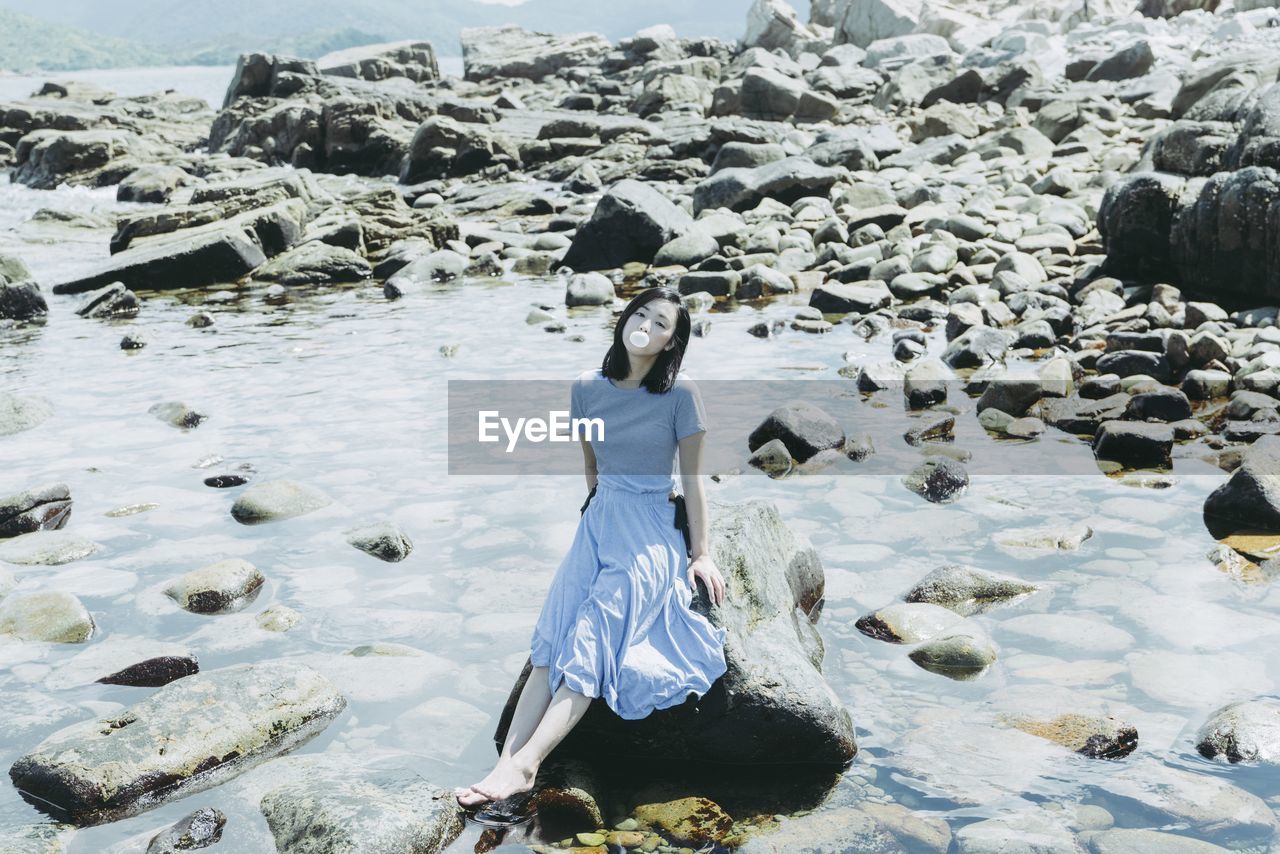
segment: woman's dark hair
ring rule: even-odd
[[[669,350],[663,350],[658,353],[653,365],[642,380],[641,385],[652,393],[665,393],[673,387],[687,347],[691,331],[691,320],[687,309],[677,291],[665,286],[657,286],[643,290],[628,303],[617,320],[614,330],[613,342],[603,359],[601,371],[607,378],[615,380],[626,380],[630,370],[629,357],[623,341],[623,330],[632,314],[645,305],[656,300],[666,300],[677,307],[675,329],[671,340],[674,346]]]

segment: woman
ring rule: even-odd
[[[690,319],[677,291],[658,286],[639,293],[623,310],[601,368],[580,374],[571,393],[570,419],[600,418],[605,423],[602,441],[580,436],[589,493],[571,548],[554,578],[530,643],[532,671],[518,699],[499,761],[489,775],[471,787],[454,789],[461,806],[470,807],[531,791],[540,764],[585,713],[593,697],[600,697],[623,719],[637,719],[703,695],[726,670],[723,646],[726,632],[689,608],[697,579],[701,581],[713,606],[724,602],[724,581],[707,550],[707,511],[698,468],[706,419],[698,389],[680,368],[690,335]],[[678,446],[683,497],[675,496],[674,457]],[[687,531],[676,528],[687,514]]]

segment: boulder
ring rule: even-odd
[[[0,320],[44,322],[48,312],[48,305],[39,285],[32,281],[8,282],[0,276]]]
[[[919,25],[922,5],[919,0],[851,0],[844,7],[843,15],[836,24],[835,36],[837,43],[850,43],[865,48],[877,40],[910,34]]]
[[[178,167],[164,164],[146,164],[133,171],[121,181],[117,188],[117,200],[128,202],[157,203],[166,203],[178,188],[191,182],[191,177],[186,171]]]
[[[794,58],[804,51],[819,52],[824,43],[821,37],[798,19],[796,11],[784,0],[754,0],[747,13],[747,26],[742,41],[743,48],[758,47],[768,50],[781,49]]]
[[[409,41],[364,45],[333,52],[318,59],[315,64],[322,74],[372,81],[378,81],[401,77],[417,83],[429,82],[440,78],[439,64],[433,46],[429,41]]]
[[[749,450],[755,451],[774,439],[781,440],[793,458],[802,463],[824,450],[841,447],[845,439],[845,431],[834,418],[816,406],[801,401],[786,404],[774,410],[748,437]]]
[[[1213,491],[1206,499],[1203,511],[1206,526],[1215,538],[1220,539],[1233,533],[1254,531],[1269,532],[1280,531],[1280,436],[1261,436],[1244,453],[1240,464],[1226,482]]]
[[[1232,703],[1215,710],[1196,735],[1197,750],[1208,759],[1223,759],[1231,763],[1257,763],[1273,767],[1280,764],[1280,700],[1273,697],[1263,697]]]
[[[372,277],[372,269],[368,261],[350,249],[325,243],[318,240],[311,240],[275,257],[254,272],[254,278],[261,281],[276,282],[286,286],[314,285],[358,282]]]
[[[63,528],[68,520],[72,509],[72,501],[68,486],[64,482],[26,490],[17,494],[0,498],[0,537],[9,538],[43,529],[51,530]]]
[[[400,182],[407,184],[442,178],[472,174],[496,165],[514,167],[519,165],[520,155],[516,146],[503,135],[489,130],[484,126],[466,124],[445,116],[434,116],[423,123],[414,134],[400,169]]]
[[[1171,456],[1174,434],[1173,428],[1167,424],[1142,422],[1106,421],[1099,425],[1092,445],[1096,459],[1116,462],[1128,468],[1168,468],[1172,466]]]
[[[691,216],[647,184],[633,179],[625,179],[610,187],[597,204],[589,220],[579,228],[563,260],[564,265],[578,271],[609,269],[634,261],[651,263],[659,249],[676,237],[686,233],[694,225]]]
[[[539,81],[565,67],[587,64],[599,59],[611,48],[608,40],[596,33],[578,33],[559,35],[528,31],[510,25],[501,27],[463,28],[461,35],[465,80],[482,81],[498,78],[522,78]]]
[[[265,581],[261,573],[250,563],[241,559],[227,559],[210,564],[185,573],[163,591],[182,608],[193,613],[210,614],[224,613],[242,609],[254,599]]]
[[[594,700],[583,718],[556,750],[567,755],[645,757],[661,754],[668,761],[774,765],[805,764],[843,768],[857,752],[852,722],[845,705],[821,676],[822,642],[814,626],[824,585],[820,560],[810,545],[792,532],[770,502],[756,500],[733,505],[711,501],[710,551],[725,574],[727,601],[709,613],[709,620],[727,630],[725,652],[728,670],[703,696],[635,721],[621,720],[600,700]],[[504,743],[516,702],[531,669],[527,663],[504,709],[494,738],[499,748]],[[708,614],[702,596],[693,604],[698,613]]]
[[[202,791],[265,760],[296,747],[322,731],[346,706],[346,700],[327,679],[311,668],[284,660],[231,666],[197,674],[168,683],[137,704],[100,719],[87,720],[59,730],[14,762],[8,773],[19,792],[68,814],[76,824],[88,825],[111,821],[150,809],[170,799]]]
[[[743,168],[726,168],[712,175],[695,187],[693,193],[693,210],[695,215],[705,209],[724,207],[734,211],[744,211],[754,208],[765,199],[774,199],[785,204],[790,204],[806,196],[825,195],[840,178],[842,173],[840,169],[820,166],[807,157],[793,156],[751,169]]]

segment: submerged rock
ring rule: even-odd
[[[220,810],[204,807],[180,819],[174,824],[151,839],[146,850],[146,854],[178,854],[178,852],[195,850],[211,846],[220,841],[223,828],[226,822],[226,817]]]
[[[864,634],[876,639],[896,643],[918,643],[935,636],[959,623],[963,618],[956,613],[941,606],[918,602],[891,605],[859,619],[855,625]]]
[[[0,636],[7,635],[19,640],[61,643],[80,643],[89,639],[96,627],[90,614],[78,597],[63,591],[11,593],[0,600]]]
[[[1138,745],[1138,733],[1134,727],[1113,717],[1093,717],[1068,712],[1051,720],[1040,720],[1024,717],[1005,717],[1004,722],[1027,733],[1052,741],[1087,757],[1117,759],[1132,753]]]
[[[948,564],[934,570],[919,581],[903,597],[907,603],[932,603],[964,616],[985,612],[1036,591],[1037,586],[1013,577],[958,564]]]
[[[453,792],[429,782],[410,770],[384,771],[339,767],[335,760],[324,756],[312,762],[310,756],[290,767],[286,781],[264,792],[259,803],[279,852],[364,851],[440,852],[460,835],[464,824]]]
[[[412,551],[413,545],[409,538],[394,522],[381,522],[346,531],[346,538],[348,543],[364,552],[387,562],[397,562],[405,559]]]
[[[231,509],[231,516],[243,524],[253,524],[288,519],[315,511],[331,504],[331,499],[316,488],[290,480],[274,480],[251,485],[237,498]]]
[[[139,813],[174,798],[204,790],[258,763],[300,745],[323,730],[347,703],[327,679],[308,667],[280,660],[228,667],[183,678],[162,687],[146,699],[110,717],[78,723],[55,732],[12,764],[9,777],[20,791],[40,799],[40,807],[65,812],[78,825],[96,824]]]
[[[976,624],[966,620],[953,628],[944,631],[913,649],[909,654],[910,659],[924,669],[958,680],[969,680],[981,675],[997,658],[998,652],[996,646]]]
[[[1258,763],[1271,766],[1280,765],[1280,699],[1264,697],[1229,704],[1215,711],[1201,728],[1196,736],[1197,750],[1208,759],[1224,759],[1231,763]]]

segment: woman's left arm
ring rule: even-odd
[[[685,498],[688,521],[690,531],[691,555],[689,563],[689,585],[696,591],[696,579],[701,578],[712,604],[717,606],[723,603],[725,596],[724,580],[709,553],[707,504],[700,473],[700,458],[705,430],[687,436],[678,442],[682,489]]]

